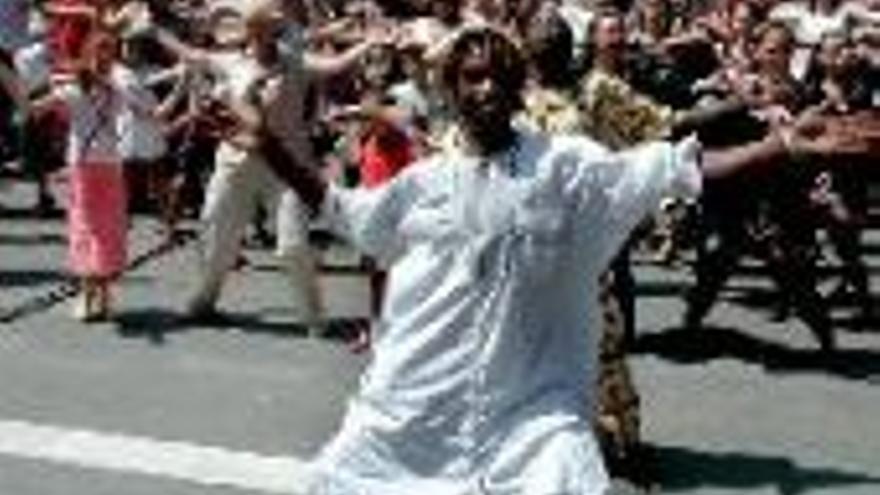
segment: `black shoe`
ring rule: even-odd
[[[877,321],[877,314],[872,301],[869,300],[860,302],[853,320],[853,330],[860,332],[870,330],[872,325],[876,325]]]
[[[826,296],[826,300],[833,305],[850,305],[854,303],[856,299],[856,293],[851,290],[846,282],[841,282]]]
[[[48,196],[41,196],[38,200],[34,208],[37,217],[44,219],[49,219],[61,217],[62,212],[53,199]]]
[[[820,346],[821,353],[827,355],[835,353],[837,348],[836,343],[836,339],[833,330],[829,329],[822,330],[814,330],[815,333]]]
[[[181,320],[188,323],[205,324],[215,323],[221,319],[221,315],[216,308],[214,300],[213,302],[201,297],[196,297],[188,302],[181,315]]]
[[[690,330],[696,330],[702,328],[702,321],[705,316],[699,314],[689,305],[682,320],[682,328]]]
[[[774,310],[770,316],[770,321],[774,323],[782,323],[788,320],[791,316],[791,305],[787,302],[780,302],[774,309]]]

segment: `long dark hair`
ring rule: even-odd
[[[106,46],[111,46],[114,51],[114,57],[118,57],[121,49],[121,45],[118,36],[111,29],[101,26],[95,26],[89,32],[84,42],[82,52],[82,60],[84,62],[77,67],[76,75],[76,79],[83,89],[88,90],[103,77],[109,76],[109,74],[100,73],[96,73],[93,66],[96,58],[100,49]]]
[[[491,62],[501,84],[519,98],[524,87],[527,75],[525,58],[517,45],[506,35],[491,28],[477,28],[460,33],[452,43],[442,61],[440,69],[441,79],[445,91],[452,100],[456,99],[458,75],[462,64],[471,47],[483,45],[491,55]],[[518,100],[518,106],[522,107],[522,101]]]
[[[529,63],[542,86],[558,88],[568,88],[574,81],[573,60],[573,35],[567,22],[555,11],[550,11],[536,18],[527,30],[525,49]]]

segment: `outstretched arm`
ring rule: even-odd
[[[305,53],[303,59],[306,70],[315,77],[319,79],[328,78],[342,73],[353,67],[369,50],[375,43],[370,40],[364,40],[349,48],[345,51],[339,54],[333,55],[321,55],[313,53]]]
[[[674,122],[672,122],[670,132],[671,136],[685,136],[691,133],[699,131],[709,125],[725,117],[742,111],[747,108],[746,103],[737,97],[733,97],[726,100],[715,103],[707,107],[700,107],[678,113],[675,116]]]
[[[154,38],[163,48],[171,53],[179,60],[185,63],[202,66],[206,66],[210,64],[210,57],[208,51],[190,45],[180,39],[169,31],[158,26],[152,26],[152,33]]]
[[[341,53],[333,55],[322,55],[308,51],[304,53],[303,60],[306,71],[318,78],[325,78],[337,75],[353,68],[364,56],[372,48],[384,45],[393,45],[398,38],[398,34],[396,30],[381,25],[369,28],[363,32],[361,40]]]
[[[864,122],[850,118],[832,118],[818,119],[810,117],[799,122],[794,126],[770,132],[761,140],[727,149],[714,151],[704,151],[701,156],[701,166],[703,177],[708,180],[730,176],[747,169],[756,167],[780,165],[800,157],[819,158],[818,163],[828,163],[828,159],[844,156],[848,157],[863,156],[876,152],[876,130],[859,128],[854,126],[864,127]]]
[[[770,133],[763,139],[724,150],[704,150],[701,156],[701,169],[704,179],[709,180],[722,178],[730,176],[749,168],[772,165],[787,157],[788,151],[785,142],[778,133]]]

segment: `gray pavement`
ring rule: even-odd
[[[296,329],[285,286],[268,252],[248,250],[250,264],[232,276],[221,305],[230,317],[215,325],[188,325],[177,316],[195,276],[197,253],[194,243],[166,251],[158,250],[161,239],[152,220],[137,219],[131,232],[134,256],[145,255],[122,283],[116,321],[86,326],[69,319],[63,271],[64,242],[62,221],[0,217],[0,495],[102,494],[231,495],[274,493],[256,473],[276,460],[308,461],[332,433],[367,357],[351,355],[339,339],[308,337]],[[655,452],[661,481],[654,493],[698,495],[742,494],[819,495],[874,495],[880,492],[880,387],[880,328],[841,331],[841,356],[830,362],[817,360],[811,334],[796,320],[771,324],[762,300],[770,284],[761,276],[738,276],[700,333],[675,328],[683,308],[679,294],[691,282],[686,270],[640,266],[639,329],[642,349],[631,358],[643,400],[644,436]],[[176,446],[224,449],[215,465],[254,468],[237,483],[212,482],[209,467],[194,460],[184,476],[174,475],[174,466],[161,468]],[[358,316],[366,310],[367,284],[362,276],[327,272],[322,279],[333,312],[341,317]],[[80,446],[107,445],[114,435],[122,437],[119,453],[79,452]],[[0,203],[20,201],[20,191],[5,189]],[[153,472],[127,457],[139,457],[159,465]],[[872,266],[880,266],[876,248],[880,240],[872,238]],[[620,484],[614,495],[636,492]],[[298,493],[293,481],[288,493]]]

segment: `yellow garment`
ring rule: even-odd
[[[580,113],[575,99],[560,91],[551,89],[536,88],[527,92],[524,99],[525,103],[525,117],[526,122],[542,132],[553,134],[571,134],[583,132]]]
[[[586,132],[610,148],[617,150],[647,141],[659,139],[667,134],[673,119],[673,112],[671,108],[658,104],[635,90],[627,83],[617,76],[598,70],[593,70],[587,76],[582,84],[581,108],[583,121],[582,126]]]

